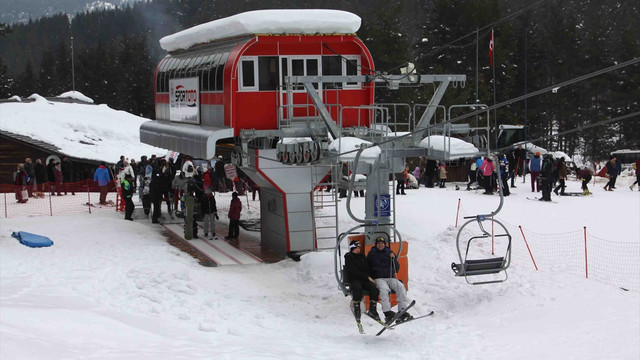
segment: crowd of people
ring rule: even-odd
[[[62,196],[70,193],[75,196],[75,190],[71,184],[73,181],[73,165],[65,155],[59,162],[56,158],[50,158],[46,167],[41,159],[37,159],[34,164],[31,158],[26,158],[24,163],[18,163],[13,185],[17,185],[16,190],[16,198],[19,203],[26,203],[31,198],[37,198],[44,197],[45,192],[50,192],[50,196]]]
[[[239,169],[224,162],[222,156],[217,157],[212,167],[209,161],[196,162],[189,156],[180,155],[176,158],[159,158],[154,155],[149,158],[143,155],[139,162],[121,156],[114,169],[110,171],[103,162],[95,171],[94,178],[100,188],[100,204],[107,205],[106,196],[112,175],[117,180],[118,192],[125,204],[125,219],[132,220],[134,205],[132,200],[133,194],[137,192],[142,203],[144,214],[151,217],[152,223],[160,223],[163,205],[166,205],[167,214],[191,220],[191,224],[184,224],[192,229],[190,235],[194,238],[198,238],[198,227],[195,221],[202,219],[204,223],[204,238],[213,238],[216,234],[216,222],[219,218],[215,196],[216,192],[224,193],[233,192],[228,215],[229,221],[229,229],[226,239],[237,239],[239,234],[239,222],[242,206],[238,195],[244,195],[246,191],[251,191],[254,201],[259,191],[259,187]],[[186,205],[189,197],[194,198],[194,205],[191,216],[186,216],[189,210]],[[225,167],[232,167],[231,174],[235,175],[231,179]]]
[[[554,158],[550,153],[542,154],[538,152],[529,158],[526,150],[520,146],[505,154],[493,155],[484,157],[480,156],[470,159],[466,162],[468,181],[466,190],[483,189],[483,194],[492,195],[497,191],[501,182],[504,196],[510,196],[510,188],[516,188],[516,177],[529,174],[531,192],[541,192],[540,201],[551,201],[551,192],[559,196],[566,195],[566,180],[569,173],[565,157]],[[421,156],[418,165],[409,173],[409,166],[402,172],[395,175],[397,182],[396,195],[405,195],[405,186],[417,188],[422,184],[431,188],[435,187],[446,188],[447,172],[446,164]],[[615,155],[611,155],[610,159],[598,175],[608,178],[608,182],[603,188],[608,191],[615,190],[616,179],[622,173],[622,165]],[[588,185],[594,175],[594,171],[585,166],[581,168],[574,167],[573,170],[582,184],[582,195],[591,195]],[[640,159],[634,163],[633,168],[636,172],[637,181],[630,186],[631,190],[640,181],[637,168],[640,164]]]

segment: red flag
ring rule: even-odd
[[[493,28],[491,32],[491,37],[489,45],[489,57],[490,65],[493,65],[493,61],[494,43],[494,33]]]

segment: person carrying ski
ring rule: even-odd
[[[363,289],[368,291],[370,299],[368,315],[377,320],[381,320],[376,308],[379,292],[374,279],[371,276],[371,269],[366,257],[362,253],[361,243],[356,240],[352,240],[349,246],[350,251],[344,255],[345,262],[344,269],[345,282],[349,282],[352,295],[352,300],[355,319],[359,324],[361,317],[361,310],[360,305],[363,295]]]
[[[380,300],[385,318],[385,322],[389,322],[395,315],[395,312],[391,310],[391,305],[389,299],[389,295],[391,290],[395,291],[400,311],[404,310],[409,304],[404,284],[395,277],[400,267],[396,254],[392,252],[386,244],[384,237],[378,237],[367,258],[372,270],[372,276],[379,291],[380,295]],[[402,322],[410,319],[413,317],[406,311],[398,321]]]

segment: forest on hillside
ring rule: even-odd
[[[36,93],[45,96],[54,96],[73,88],[110,107],[154,119],[153,76],[156,65],[166,53],[158,46],[160,38],[191,26],[251,10],[278,8],[332,8],[353,12],[363,19],[358,35],[371,50],[377,72],[395,74],[408,62],[413,62],[419,74],[463,74],[467,76],[466,86],[449,90],[443,100],[443,104],[472,104],[476,101],[489,105],[505,103],[512,99],[636,59],[640,58],[640,6],[637,0],[602,1],[582,0],[543,0],[531,2],[523,0],[342,0],[268,0],[246,1],[204,0],[152,0],[114,9],[80,13],[72,17],[62,14],[31,20],[25,24],[0,25],[0,99],[16,95],[23,97]],[[522,124],[527,118],[529,139],[543,138],[538,145],[572,154],[580,153],[590,158],[600,158],[612,150],[623,148],[640,148],[640,118],[636,116],[560,136],[549,136],[640,111],[640,64],[636,62],[566,86],[501,107],[491,114],[499,124]],[[377,102],[427,103],[433,89],[426,88],[405,88],[392,92],[377,92]],[[489,64],[488,47],[492,30],[494,34],[494,67]]]

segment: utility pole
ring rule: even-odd
[[[72,89],[74,93],[75,91],[75,77],[74,58],[74,49],[73,36],[70,37],[71,43],[71,54],[72,72]]]
[[[475,86],[475,105],[476,107],[479,103],[479,93],[478,95],[479,89],[478,69],[479,65],[479,39],[478,30],[476,27],[476,63]],[[480,138],[478,133],[479,121],[479,116],[477,113],[475,116],[476,125],[475,123],[476,132],[476,136],[478,137],[478,145]],[[487,144],[487,149],[489,146],[489,144]],[[476,110],[475,106],[473,110]]]

